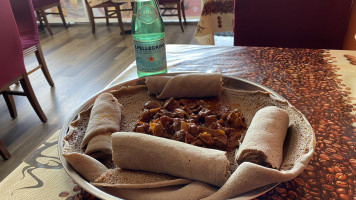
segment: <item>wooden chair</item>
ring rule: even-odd
[[[164,11],[160,14],[163,16],[178,16],[179,22],[182,32],[184,32],[184,30],[182,20],[182,15],[183,13],[184,23],[185,25],[186,23],[185,11],[184,6],[184,0],[158,0],[159,6],[162,11]],[[170,10],[177,10],[177,14],[168,13],[166,12]]]
[[[46,27],[50,34],[51,35],[53,36],[53,33],[48,22],[47,15],[50,14],[59,14],[63,23],[64,27],[67,29],[68,27],[65,20],[64,15],[62,10],[61,5],[59,0],[32,0],[33,6],[37,14],[37,18],[41,24],[44,22]],[[50,13],[45,11],[46,9],[53,8],[53,7],[57,7],[58,11],[58,13],[54,13],[52,12]]]
[[[24,56],[29,55],[35,53],[37,59],[39,64],[38,66],[34,68],[27,71],[27,75],[28,75],[39,69],[41,69],[50,86],[53,87],[54,83],[48,69],[41,47],[39,38],[38,29],[36,18],[34,14],[33,7],[31,0],[10,0],[11,6],[20,35],[20,39]]]
[[[262,46],[275,47],[298,48],[325,49],[342,49],[343,42],[349,21],[353,0],[346,0],[342,1],[336,0],[331,0],[327,1],[321,0],[291,0],[287,1],[283,0],[235,0],[234,13],[234,46]]]
[[[42,122],[46,122],[47,119],[43,111],[38,102],[28,78],[25,67],[24,62],[23,53],[19,34],[14,17],[13,13],[11,12],[11,8],[10,4],[8,0],[0,0],[0,7],[3,9],[0,13],[0,24],[2,24],[2,28],[0,32],[0,94],[2,94],[4,98],[12,118],[17,118],[17,113],[14,101],[12,95],[16,95],[27,96],[27,98]],[[1,156],[5,159],[9,159],[11,155],[6,149],[2,142],[0,140],[0,152]],[[11,85],[15,83],[19,80],[24,92],[14,91],[9,90]]]
[[[11,156],[11,155],[1,141],[0,139],[0,155],[4,158],[2,159],[8,160]]]
[[[124,11],[132,11],[132,7],[131,9],[122,9],[119,7],[127,2],[119,2],[117,3],[109,1],[95,5],[91,5],[88,1],[89,0],[85,0],[85,1],[87,8],[89,20],[91,24],[92,28],[92,33],[95,34],[95,23],[94,19],[106,18],[106,24],[108,27],[109,23],[109,18],[117,18],[118,20],[118,22],[121,32],[120,34],[124,34],[125,32],[122,20],[121,12]],[[105,14],[105,16],[103,17],[98,16],[94,16],[93,12],[93,8],[104,8]],[[113,10],[108,8],[114,8]]]

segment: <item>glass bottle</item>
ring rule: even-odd
[[[167,72],[166,50],[165,47],[165,37],[164,26],[163,22],[156,0],[135,0],[133,9],[132,24],[132,33],[136,63],[138,76],[140,77],[163,73]]]

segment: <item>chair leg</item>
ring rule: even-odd
[[[50,74],[44,58],[43,53],[41,48],[40,43],[36,45],[37,47],[37,51],[36,49],[35,54],[39,64],[41,65],[41,69],[43,72],[50,86],[53,87],[54,85],[54,83]]]
[[[14,120],[17,116],[17,112],[15,104],[13,97],[13,95],[8,95],[10,94],[3,93],[3,96],[8,108],[8,109],[10,113],[10,115]],[[8,87],[4,90],[6,91],[10,91],[10,88]]]
[[[88,14],[89,20],[91,24],[92,29],[92,33],[95,34],[95,25],[94,16],[92,8],[88,5],[87,0],[86,3]]]
[[[180,18],[182,18],[181,14],[182,16],[181,11],[181,3],[179,2],[177,2],[177,10],[178,14],[179,22],[182,32],[184,32],[183,23],[182,24],[182,19]]]
[[[121,32],[120,34],[124,35],[123,34],[125,33],[123,24],[122,19],[120,5],[116,5],[115,8],[118,20],[119,25]]]
[[[63,24],[66,29],[68,29],[68,27],[65,20],[61,5],[60,4],[57,6],[59,13],[59,14],[62,20]]]
[[[181,8],[183,16],[184,22],[184,24],[187,24],[186,20],[185,11],[184,0],[181,0]]]
[[[106,7],[104,7],[105,14],[106,22],[106,26],[109,26],[109,17],[108,8]]]
[[[45,11],[46,10],[40,9],[41,16],[45,23],[45,25],[49,32],[52,37],[53,35],[53,33],[49,25]]]
[[[7,149],[6,148],[1,141],[0,139],[0,155],[4,158],[2,159],[8,160],[11,156]]]
[[[47,120],[47,118],[44,113],[35,95],[29,80],[27,74],[24,74],[23,78],[20,81],[20,82],[25,94],[30,102],[30,103],[39,117],[41,121],[45,123]]]

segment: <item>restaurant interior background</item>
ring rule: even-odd
[[[52,195],[62,198],[80,194],[80,188],[73,182],[60,165],[57,148],[58,131],[75,109],[93,95],[117,80],[122,81],[122,74],[134,60],[131,34],[120,35],[117,19],[110,20],[111,26],[105,26],[105,19],[96,19],[96,34],[92,34],[86,7],[85,0],[60,0],[69,28],[65,29],[59,17],[55,15],[47,15],[55,35],[51,36],[46,28],[40,29],[39,34],[46,61],[56,86],[49,87],[40,69],[29,76],[33,88],[48,119],[48,123],[41,123],[26,97],[14,97],[19,115],[17,119],[11,119],[3,98],[0,98],[0,120],[2,127],[0,131],[0,138],[12,155],[10,160],[0,160],[0,181],[8,190],[2,190],[4,194],[23,194],[28,200],[31,195],[36,195],[38,199],[57,199],[48,197],[42,198],[37,195]],[[226,75],[250,79],[261,84],[265,83],[268,87],[289,97],[292,103],[300,108],[313,119],[313,124],[318,125],[319,121],[323,122],[324,113],[330,116],[332,121],[326,127],[335,128],[335,139],[349,145],[351,135],[338,136],[349,128],[349,109],[354,117],[356,111],[355,82],[356,51],[355,39],[349,51],[337,50],[302,50],[267,48],[222,47],[215,46],[231,46],[233,37],[227,42],[218,44],[216,40],[214,46],[199,45],[194,34],[201,16],[205,0],[184,0],[188,25],[184,25],[184,32],[181,32],[176,16],[164,18],[165,22],[167,44],[173,46],[179,44],[178,49],[170,50],[170,57],[176,59],[180,55],[184,61],[193,59],[189,62],[182,62],[169,72],[178,72],[186,70],[224,71]],[[294,181],[284,183],[268,194],[278,195],[279,191],[289,191],[282,195],[293,195],[294,189],[290,187],[290,182],[299,187],[298,183],[311,183],[306,181],[316,168],[325,175],[328,168],[320,169],[310,165],[302,176]],[[354,152],[346,149],[343,160],[355,167]],[[327,132],[325,128],[316,126],[315,130],[319,135],[319,147],[324,144],[322,139]],[[310,91],[309,98],[299,98],[298,92],[305,92],[317,85],[323,90]],[[337,94],[345,94],[346,103],[338,105],[339,101],[336,96],[327,98],[322,95]],[[122,17],[128,31],[131,21],[131,12],[123,12]],[[336,161],[337,165],[342,164],[338,152],[329,157],[321,153],[321,157]],[[37,62],[35,55],[25,56],[25,63],[31,66]],[[347,179],[352,181],[343,188],[349,187],[355,196],[356,179]],[[323,107],[323,101],[335,102],[337,107]],[[104,9],[94,9],[94,16],[103,15]],[[317,155],[313,164],[327,163]],[[314,181],[312,186],[325,181],[324,177]],[[270,56],[280,57],[276,65]],[[312,74],[305,76],[304,69],[311,70]],[[336,183],[340,185],[340,180],[335,178],[329,183]],[[130,74],[136,75],[136,69],[131,67]],[[355,30],[356,26],[353,26],[352,37],[356,39]],[[350,21],[356,24],[356,13]],[[11,89],[22,89],[17,85],[13,85]],[[291,66],[290,70],[284,71],[284,66]],[[37,179],[41,174],[48,179]],[[129,2],[121,7],[131,7]],[[199,61],[199,55],[207,59]],[[353,108],[346,107],[353,102]],[[37,181],[44,181],[36,187]],[[310,189],[302,184],[300,188]],[[225,51],[224,57],[218,54]],[[226,23],[232,23],[229,17]],[[9,179],[14,184],[7,184]],[[284,81],[274,82],[282,78]],[[356,129],[352,132],[356,137]],[[126,76],[127,80],[133,76]],[[339,86],[336,82],[343,83]],[[12,176],[7,176],[13,171]],[[356,117],[352,123],[356,123]],[[344,87],[345,91],[340,92]]]
[[[105,25],[105,19],[95,19],[96,34],[92,34],[86,7],[84,0],[61,0],[66,22],[70,25],[65,29],[59,16],[55,15],[47,15],[53,33],[52,37],[45,27],[39,27],[39,35],[46,62],[56,87],[52,87],[43,84],[46,80],[40,69],[29,76],[33,89],[48,119],[47,123],[41,123],[26,97],[15,96],[15,102],[19,115],[15,120],[11,120],[4,98],[0,98],[0,120],[3,125],[0,131],[1,140],[11,155],[11,159],[0,161],[0,181],[3,179],[55,132],[59,130],[72,111],[81,103],[106,86],[124,70],[134,60],[132,44],[132,38],[130,34],[120,35],[117,19],[111,19],[109,27]],[[188,24],[184,26],[184,33],[180,28],[177,17],[165,18],[166,34],[166,41],[170,44],[198,44],[193,35],[202,10],[203,0],[185,0],[185,10]],[[37,58],[33,53],[24,57],[26,68],[31,70],[38,66]],[[130,12],[123,12],[122,16],[126,31],[130,29],[131,16]],[[94,16],[103,15],[103,10],[94,9]],[[11,90],[23,90],[19,85],[12,85]],[[56,8],[47,10],[57,12]],[[98,71],[103,73],[98,77]],[[123,6],[130,6],[129,2]],[[81,82],[86,82],[85,86]]]
[[[85,0],[61,0],[62,7],[65,17],[66,21],[72,23],[85,22],[89,22],[89,19],[87,15],[87,10],[85,6]],[[201,14],[202,7],[203,3],[203,0],[184,0],[185,8],[185,13],[188,21],[198,21]],[[131,20],[132,12],[122,12],[122,16],[123,22],[130,22]],[[49,15],[48,18],[52,23],[62,23],[58,15]],[[104,16],[104,8],[94,8],[94,16]],[[169,17],[165,16],[164,19],[167,20],[173,20],[177,21],[177,16]],[[131,4],[127,3],[121,6],[122,9],[127,8],[131,8]],[[95,22],[104,22],[106,19],[96,19]],[[54,12],[57,12],[57,7],[52,8]],[[168,12],[177,12],[175,10]]]

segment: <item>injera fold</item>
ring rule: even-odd
[[[236,161],[239,165],[243,162],[252,162],[258,164],[268,163],[272,168],[279,169],[281,165],[283,157],[283,146],[289,123],[289,117],[287,112],[282,109],[275,106],[269,106],[259,110],[254,116],[241,145],[240,146],[235,156]]]
[[[119,188],[139,189],[144,188],[151,188],[164,187],[174,185],[178,185],[187,184],[193,181],[190,180],[176,177],[164,174],[144,172],[145,171],[138,171],[126,170],[118,168],[113,169],[109,169],[97,179],[93,182],[90,183],[96,186],[108,187]]]
[[[103,93],[98,96],[95,101],[93,107],[91,111],[90,117],[87,129],[83,140],[81,146],[85,151],[86,154],[90,155],[90,154],[99,152],[102,154],[111,154],[111,133],[115,132],[120,130],[121,116],[121,106],[113,95],[109,93]]]
[[[158,99],[177,98],[202,97],[219,96],[222,91],[222,75],[219,73],[195,73],[191,74],[182,74],[175,76],[150,76],[146,78],[146,84],[148,87],[149,94],[156,94]]]
[[[140,133],[130,132],[118,132],[112,134],[113,158],[115,164],[120,168],[124,169],[139,170],[158,173],[168,174],[179,177],[195,180],[197,180],[217,186],[222,186],[228,178],[229,174],[228,170],[229,162],[226,156],[226,152],[218,150],[205,148],[192,145],[177,141],[155,136]]]
[[[67,162],[71,164],[74,169],[86,179],[89,181],[94,181],[98,178],[99,178],[101,174],[105,173],[108,169],[107,167],[97,160],[87,155],[79,153],[64,153],[63,155]]]

